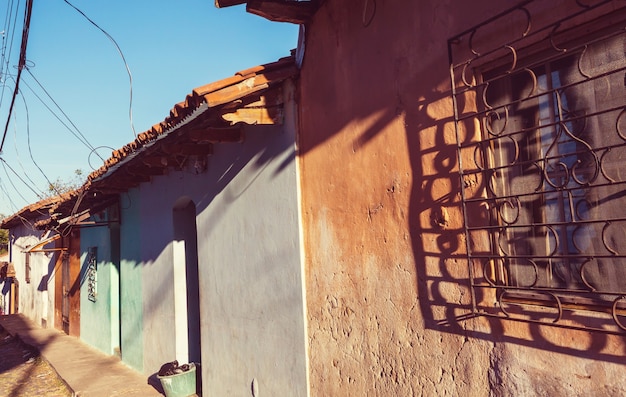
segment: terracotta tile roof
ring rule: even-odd
[[[80,190],[76,190],[52,197],[46,198],[25,207],[16,213],[8,217],[4,218],[0,224],[0,228],[5,229],[17,226],[23,222],[31,223],[37,219],[43,217],[50,216],[50,211],[58,206],[60,203],[69,201],[78,196]]]
[[[240,129],[236,128],[238,122],[250,122],[250,117],[258,117],[253,122],[263,122],[279,120],[282,107],[282,97],[279,84],[287,79],[297,77],[298,71],[293,54],[275,62],[257,66],[241,71],[230,77],[196,88],[181,102],[174,105],[169,114],[164,120],[138,135],[135,140],[114,151],[101,167],[90,174],[82,187],[70,193],[40,201],[25,207],[1,223],[0,227],[7,228],[17,225],[24,219],[35,220],[47,213],[51,219],[37,221],[37,227],[48,228],[56,225],[55,219],[73,214],[83,209],[106,201],[118,193],[149,179],[148,175],[158,175],[173,162],[168,159],[178,155],[174,148],[179,148],[203,155],[210,154],[213,142],[233,142],[241,140]],[[261,109],[267,110],[265,117],[257,116],[231,116],[246,111]],[[189,136],[201,134],[202,142],[190,141]]]
[[[176,104],[172,109],[168,117],[160,123],[154,125],[148,130],[139,134],[136,139],[123,147],[114,151],[110,157],[101,168],[91,173],[88,177],[88,181],[92,181],[102,176],[112,167],[133,153],[141,150],[145,145],[156,140],[161,136],[169,132],[181,123],[202,105],[206,104],[209,109],[224,105],[266,89],[271,85],[297,75],[298,71],[294,61],[294,57],[290,56],[269,64],[261,65],[241,71],[230,77],[196,88],[186,97],[185,101]]]

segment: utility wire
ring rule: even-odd
[[[8,4],[7,17],[5,21],[5,26],[4,31],[2,53],[2,62],[0,66],[0,77],[5,74],[8,74],[8,72],[10,61],[10,54],[12,53],[12,49],[15,35],[16,24],[18,13],[19,5],[19,1],[16,3],[15,14],[13,17],[13,23],[11,26],[11,17],[13,14],[13,0]],[[4,39],[10,30],[10,37],[8,37],[10,45],[7,57],[7,51],[6,42]],[[2,92],[0,95],[0,107],[3,101],[6,86],[4,84],[2,88]]]
[[[15,35],[15,29],[19,6],[19,1],[16,5],[15,16],[13,16],[13,8],[14,1],[12,0],[7,3],[7,7],[6,16],[3,29],[2,60],[0,66],[0,73],[3,73],[5,65],[6,64],[8,70],[8,58],[5,62],[7,51],[7,42],[6,38],[10,38],[9,42],[12,48],[13,43],[13,39]],[[13,25],[11,25],[11,18],[13,17]],[[8,53],[10,57],[11,51],[10,49]]]
[[[25,96],[23,95],[22,90],[18,90],[24,104],[26,120],[27,144],[30,158],[33,163],[40,172],[47,182],[49,187],[54,188],[54,185],[36,161],[33,155],[30,140],[30,124],[29,111]],[[31,182],[34,187],[37,184],[29,177],[22,164],[20,160],[19,153],[17,146],[17,134],[15,131],[15,137],[14,141],[16,144],[15,148],[16,156],[18,162],[23,171],[26,178]],[[34,91],[27,83],[26,81],[22,81],[45,106],[48,107],[43,101]],[[14,116],[14,128],[17,132],[17,122]],[[52,113],[58,120],[58,116],[51,110],[53,109],[48,108]],[[14,81],[15,83],[15,78],[13,76],[8,76]],[[45,194],[43,191],[42,193],[44,196]],[[58,194],[58,191],[55,192]]]
[[[3,25],[3,29],[1,33],[2,35],[2,40],[0,62],[0,78],[2,77],[4,70],[7,42],[7,33],[10,25],[9,25],[13,10],[13,0],[6,3],[7,7],[5,16],[5,20]]]
[[[19,210],[19,208],[13,201],[1,179],[0,180],[0,190],[4,193],[13,209],[12,210],[15,214],[20,220],[24,226],[31,229],[35,229],[34,227],[34,223],[17,213]],[[45,215],[41,211],[37,210],[38,213]],[[22,199],[26,200],[22,196]],[[6,167],[5,172],[6,174]],[[8,172],[7,175],[8,177]]]
[[[6,3],[7,7],[5,17],[2,34],[3,34],[2,47],[2,59],[0,67],[0,73],[3,71],[4,67],[7,44],[7,40],[6,39],[10,32],[11,28],[11,19],[13,16],[13,5],[15,1],[11,0]],[[14,19],[14,23],[17,18],[17,11]],[[18,5],[19,8],[19,2]]]
[[[26,171],[21,161],[17,143],[17,123],[14,112],[14,119],[13,123],[14,131],[14,146],[16,155],[16,159],[21,169],[24,176],[33,186],[37,187],[37,185],[30,177]],[[29,125],[28,114],[28,110],[26,107],[26,122],[27,136],[29,133]],[[32,152],[31,154],[31,158],[39,170],[43,173],[37,164],[32,157]],[[30,140],[28,135],[28,146],[30,153]],[[42,194],[41,189],[38,189]],[[45,175],[43,176],[47,179]],[[24,101],[26,106],[25,99]]]
[[[26,117],[27,144],[30,157],[33,163],[48,183],[49,189],[53,189],[57,195],[61,193],[56,189],[55,183],[54,185],[36,161],[33,155],[30,140],[30,125],[29,112],[27,104],[24,95],[20,92],[24,105],[25,109]],[[28,176],[26,172],[25,174],[34,186],[36,185]],[[17,137],[15,140],[17,141]],[[17,147],[16,150],[17,153]]]
[[[34,90],[25,80],[24,83],[28,89],[29,88],[32,93],[48,110],[58,121],[84,145],[91,150],[91,145],[85,141],[72,130],[50,107]]]
[[[18,64],[18,71],[16,79],[16,83],[12,97],[11,103],[9,108],[8,115],[2,139],[0,143],[0,153],[2,152],[10,121],[11,115],[19,88],[19,84],[22,71],[24,67],[26,59],[26,51],[28,39],[31,18],[32,10],[32,0],[26,0],[25,19],[22,34],[22,40],[20,50],[20,56]]]
[[[13,209],[12,210],[20,220],[25,227],[32,229],[34,229],[34,224],[30,221],[16,212],[19,210],[19,209],[13,201],[8,193],[8,192],[1,179],[0,180],[0,190],[4,193]],[[41,213],[38,209],[37,212]],[[5,168],[5,172],[6,174],[6,170]]]
[[[24,83],[42,103],[73,135],[82,143],[89,149],[93,152],[96,148],[90,143],[86,137],[63,110],[60,106],[51,95],[39,81],[32,73],[28,67],[25,67],[26,71],[33,79],[57,108],[63,115],[71,125],[74,129],[74,131],[66,124],[62,121],[60,117],[38,96],[34,90],[25,82]],[[106,160],[96,153],[96,154],[103,162]]]
[[[26,80],[22,80],[22,82],[32,93],[52,114],[64,126],[83,144],[93,153],[95,153],[104,163],[104,159],[96,152],[96,148],[91,145],[85,136],[72,121],[41,83],[35,77],[26,65],[26,70],[32,78],[36,81],[39,86],[56,106],[61,113],[65,116],[71,125],[75,128],[76,132],[75,132],[56,114],[54,110],[49,107],[44,101],[27,82]],[[61,193],[39,165],[35,159],[32,150],[30,138],[30,122],[28,106],[21,89],[19,93],[23,101],[26,114],[27,143],[30,157],[33,163],[47,182],[50,189],[52,189],[56,195],[60,195]],[[27,179],[35,186],[37,185],[24,173]],[[47,194],[42,192],[42,196]],[[21,164],[18,156],[18,162]],[[15,80],[12,76],[11,80]]]
[[[3,182],[3,179],[0,179],[0,189],[4,194],[8,200],[11,206],[13,213],[17,212],[18,210],[18,208],[11,198],[11,197],[8,192],[6,187]],[[5,172],[6,174],[6,170],[5,168]],[[8,173],[7,176],[8,178]]]
[[[137,134],[134,127],[132,110],[133,92],[132,88],[133,84],[132,75],[128,64],[121,49],[113,37],[107,32],[103,29],[91,19],[82,11],[75,6],[67,0],[64,0],[66,3],[79,13],[86,19],[94,26],[98,29],[114,44],[124,63],[129,79],[129,113],[130,125],[135,138],[137,138]]]
[[[7,166],[15,176],[27,187],[41,200],[42,196],[22,179],[18,173],[2,158],[0,156],[0,160],[5,168],[5,173],[6,171]],[[25,201],[28,202],[19,192],[19,191],[15,186],[12,181],[10,177],[9,180],[13,186],[16,190],[17,194]]]

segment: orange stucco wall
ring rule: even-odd
[[[481,318],[459,321],[458,317],[468,313],[467,267],[463,259],[464,245],[446,39],[511,6],[514,2],[446,0],[395,1],[385,0],[326,0],[306,28],[306,50],[300,78],[300,126],[299,145],[305,253],[305,282],[307,303],[311,396],[347,395],[566,395],[603,386],[600,395],[624,392],[624,338]],[[554,12],[574,1],[554,1]]]

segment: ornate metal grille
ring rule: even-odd
[[[97,247],[89,247],[87,258],[87,283],[88,299],[93,302],[96,302],[97,296]]]
[[[572,2],[544,2],[528,0],[449,40],[452,87],[470,285],[473,313],[562,326],[618,333],[626,331],[626,9],[619,1]]]

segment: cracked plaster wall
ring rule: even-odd
[[[454,317],[468,312],[469,292],[465,287],[467,268],[463,261],[462,220],[459,207],[458,180],[446,40],[511,5],[493,1],[430,0],[418,1],[329,0],[323,3],[306,30],[306,51],[301,73],[299,146],[304,237],[311,396],[368,395],[478,396],[557,395],[623,395],[624,338],[589,336],[585,333],[554,328],[532,328],[525,324],[477,319],[454,323]],[[557,13],[559,6],[568,7],[567,1],[551,2]]]
[[[4,260],[12,262],[18,284],[18,303],[17,312],[22,313],[36,324],[45,327],[54,327],[54,301],[55,291],[53,266],[57,256],[51,253],[37,252],[30,253],[30,281],[26,283],[26,250],[36,245],[47,236],[42,237],[41,231],[35,230],[25,223],[10,230],[10,234],[13,238],[10,258],[8,253]],[[8,279],[2,279],[0,283],[0,306],[5,314],[9,314],[11,295],[11,284]]]

